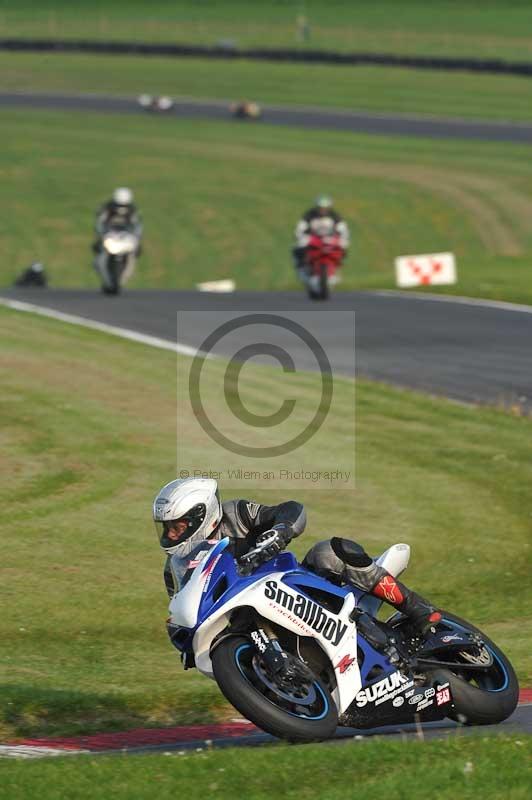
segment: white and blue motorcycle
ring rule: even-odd
[[[239,712],[262,729],[278,737],[299,742],[331,738],[338,725],[359,728],[449,718],[470,724],[489,724],[502,721],[514,711],[518,700],[518,684],[513,668],[501,650],[474,626],[445,611],[441,622],[423,638],[410,631],[407,618],[397,612],[384,623],[376,619],[381,601],[353,588],[336,586],[302,567],[288,551],[265,561],[270,539],[237,560],[231,555],[228,539],[207,543],[182,576],[182,566],[174,555],[170,568],[182,578],[180,591],[171,598],[168,631],[172,644],[181,652],[185,669],[193,667],[216,682],[224,695]],[[407,544],[395,544],[376,561],[396,577],[406,569],[411,551]]]

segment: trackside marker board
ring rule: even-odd
[[[398,287],[405,288],[423,285],[443,285],[456,283],[456,266],[454,253],[442,253],[402,256],[395,259],[396,282]]]

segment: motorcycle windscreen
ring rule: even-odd
[[[174,579],[174,583],[178,591],[184,587],[190,578],[194,570],[202,560],[205,553],[213,548],[214,544],[207,541],[203,541],[188,555],[184,559],[175,554],[170,557],[170,569]]]

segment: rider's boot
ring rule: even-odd
[[[296,269],[296,273],[299,281],[304,284],[306,283],[308,277],[308,273],[306,267],[302,266],[304,267],[299,267]]]
[[[359,544],[350,540],[333,537],[330,542],[331,549],[340,561],[345,565],[342,578],[350,583],[374,596],[386,601],[406,616],[414,630],[422,634],[429,630],[441,620],[441,614],[425,599],[405,586],[371,558]],[[319,543],[313,550],[320,548]]]
[[[306,267],[305,258],[306,249],[301,247],[295,247],[292,251],[293,262],[297,278],[303,283],[305,283],[307,276],[307,271]]]
[[[423,634],[426,633],[442,619],[442,614],[426,600],[399,581],[380,567],[381,576],[371,590],[372,595],[384,600],[405,615],[416,632]]]

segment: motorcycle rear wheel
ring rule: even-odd
[[[519,696],[519,686],[513,667],[503,652],[481,631],[470,623],[451,613],[442,611],[442,625],[457,631],[469,631],[479,634],[487,651],[494,661],[490,669],[477,671],[461,670],[458,662],[456,668],[439,668],[437,677],[440,681],[444,678],[449,682],[454,702],[454,708],[447,714],[451,719],[471,725],[496,724],[508,718],[516,708]]]
[[[214,676],[223,694],[239,712],[262,729],[275,736],[293,742],[318,741],[332,737],[338,724],[337,709],[328,689],[322,681],[314,676],[313,681],[287,688],[268,674],[255,648],[246,636],[234,636],[224,640],[217,646],[212,655]]]

